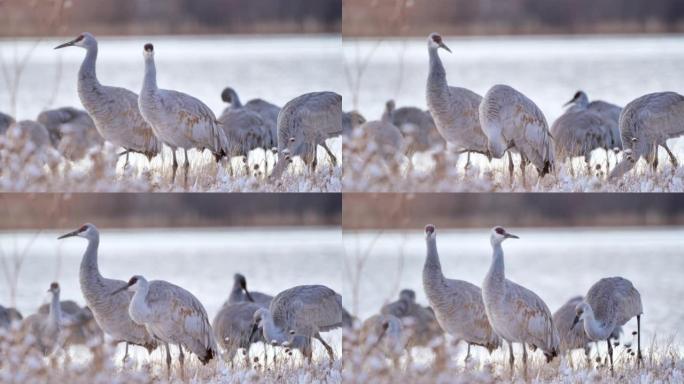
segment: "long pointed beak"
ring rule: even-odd
[[[510,234],[511,233],[507,233],[503,236],[506,238],[509,238],[518,239],[520,238],[516,235]]]
[[[78,230],[76,230],[60,236],[56,239],[62,239],[75,236],[79,233]]]
[[[113,296],[119,293],[128,289],[129,285],[128,284],[123,287],[114,291],[111,294],[110,292],[110,296]]]
[[[245,287],[244,291],[246,295],[248,300],[251,302],[255,302],[255,301],[247,289]]]
[[[573,323],[570,329],[573,330],[576,325],[579,321],[579,316],[576,316],[574,319]]]
[[[563,103],[563,107],[565,107],[573,103],[574,103],[575,99],[573,99],[569,101],[564,104]]]
[[[445,44],[440,42],[439,47],[444,49],[450,53],[452,53],[452,52],[449,47]]]
[[[75,44],[75,40],[73,40],[66,43],[57,46],[53,49],[59,49],[67,47],[72,46]]]

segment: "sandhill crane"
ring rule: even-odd
[[[429,111],[424,111],[416,107],[403,107],[397,108],[393,99],[386,102],[386,108],[385,113],[389,114],[390,120],[400,131],[406,143],[405,149],[407,156],[411,156],[415,153],[428,151],[434,148],[441,143],[444,143],[444,140],[436,129],[435,123]]]
[[[15,123],[15,119],[11,116],[4,113],[0,112],[0,134],[4,134],[11,125]]]
[[[71,315],[62,313],[59,300],[60,292],[60,288],[58,283],[52,282],[48,291],[51,295],[48,314],[39,312],[29,316],[22,321],[21,330],[22,334],[31,334],[35,339],[34,346],[45,355],[51,354],[59,348],[64,346],[66,334],[63,330],[64,327],[73,325],[75,320]]]
[[[576,103],[553,122],[550,131],[553,138],[555,146],[555,158],[559,160],[583,156],[587,167],[589,167],[591,156],[591,152],[595,149],[602,148],[606,150],[606,154],[613,144],[612,134],[603,117],[597,113],[580,104]]]
[[[252,334],[261,328],[265,339],[270,342],[281,345],[291,345],[294,336],[302,336],[308,339],[315,338],[324,346],[332,362],[334,358],[333,350],[322,338],[319,332],[327,332],[342,326],[342,299],[340,295],[328,287],[320,285],[301,285],[285,290],[276,295],[268,308],[261,308],[254,313]],[[309,355],[305,356],[309,361],[311,357],[309,349]]]
[[[276,179],[280,177],[285,170],[289,162],[296,156],[300,156],[304,161],[314,171],[317,164],[317,145],[322,146],[326,151],[333,165],[337,165],[337,159],[327,145],[325,140],[342,134],[341,95],[331,92],[314,92],[302,95],[290,101],[282,108],[278,118],[278,161],[271,174],[272,178]]]
[[[408,332],[408,341],[410,346],[423,346],[427,345],[435,338],[442,334],[443,332],[436,318],[435,314],[430,308],[422,306],[416,302],[416,296],[414,291],[409,289],[405,289],[400,292],[399,300],[384,305],[381,310],[381,314],[389,314],[397,317],[402,320],[409,319],[404,324]]]
[[[553,314],[553,322],[559,332],[560,342],[560,353],[568,353],[569,357],[573,349],[583,349],[588,362],[589,358],[591,340],[586,335],[583,327],[583,323],[573,327],[573,323],[576,316],[576,306],[583,301],[583,296],[578,296],[570,299]],[[621,331],[621,327],[617,327],[610,338],[619,339]]]
[[[220,129],[223,131],[227,141],[227,145],[225,149],[225,154],[229,159],[230,170],[232,174],[232,167],[230,164],[230,159],[237,157],[244,157],[245,163],[251,150],[262,148],[266,150],[266,143],[269,139],[267,128],[261,117],[256,113],[250,110],[243,108],[228,108],[218,119]],[[266,151],[264,155],[266,157]]]
[[[633,168],[636,162],[643,156],[656,170],[658,162],[658,147],[662,146],[667,152],[674,167],[678,167],[678,161],[667,145],[667,140],[684,135],[684,128],[681,123],[684,118],[684,96],[673,92],[662,92],[649,94],[635,99],[624,108],[620,117],[620,129],[625,156],[612,171],[610,178],[620,177]]]
[[[232,364],[238,349],[246,349],[245,357],[248,362],[249,350],[251,344],[261,341],[265,342],[262,334],[256,333],[252,333],[252,320],[256,311],[263,306],[249,301],[242,301],[224,305],[217,314],[212,323],[212,328],[217,341],[224,351],[224,355]]]
[[[345,112],[342,115],[342,134],[347,137],[351,137],[355,129],[359,127],[366,122],[365,117],[358,112],[354,110],[355,111]]]
[[[72,161],[76,161],[82,159],[92,147],[103,145],[103,140],[97,130],[94,122],[87,112],[70,107],[63,107],[58,109],[42,111],[37,117],[37,121],[45,126],[49,132],[52,143],[64,157]]]
[[[560,346],[559,334],[553,322],[552,316],[545,302],[533,292],[505,278],[502,242],[510,238],[518,239],[519,237],[509,233],[503,227],[496,227],[491,230],[490,242],[493,249],[492,263],[483,283],[482,294],[487,316],[496,333],[509,343],[509,359],[512,375],[514,368],[513,342],[522,343],[523,351],[523,360],[525,376],[527,375],[527,344],[534,350],[538,348],[542,350],[548,362],[558,355]]]
[[[622,143],[619,126],[619,118],[622,111],[622,107],[616,105],[602,100],[596,100],[589,102],[589,99],[587,95],[584,91],[577,91],[572,100],[565,104],[581,108],[585,107],[589,110],[599,114],[604,120],[604,124],[609,128],[611,136],[611,149],[622,149]]]
[[[246,279],[243,274],[237,273],[234,276],[234,282],[228,299],[223,306],[240,302],[252,302],[264,307],[268,307],[273,299],[273,296],[264,293],[252,291],[248,291]]]
[[[19,322],[24,319],[22,315],[16,308],[10,307],[8,308],[0,305],[0,328],[4,328],[6,329],[10,327],[14,322]]]
[[[465,341],[468,346],[466,361],[470,356],[470,345],[476,345],[483,346],[490,352],[501,345],[500,337],[494,331],[488,320],[482,298],[482,292],[480,288],[466,281],[446,278],[442,271],[436,244],[436,227],[430,224],[425,227],[427,253],[423,271],[423,286],[429,302],[435,313],[438,322],[442,329],[454,337],[456,342]]]
[[[483,131],[488,139],[488,147],[492,157],[501,158],[507,150],[519,153],[521,157],[520,165],[524,184],[526,164],[531,163],[535,166],[542,177],[552,170],[554,162],[554,151],[553,142],[546,119],[541,111],[534,102],[521,93],[509,86],[500,84],[494,86],[487,92],[480,105],[479,113]],[[513,165],[512,158],[509,151],[509,173],[512,181],[513,177]]]
[[[126,284],[126,281],[105,278],[100,274],[98,263],[99,232],[93,224],[87,223],[76,230],[58,237],[60,239],[71,237],[81,237],[89,241],[81,262],[79,277],[81,290],[86,302],[102,331],[111,336],[114,340],[125,343],[124,362],[127,358],[129,344],[144,346],[149,352],[157,348],[157,342],[147,331],[145,327],[134,322],[128,314],[128,308],[133,294],[129,292],[121,292],[111,296],[111,292]]]
[[[640,294],[629,280],[620,277],[602,278],[589,289],[583,301],[576,305],[576,315],[572,325],[573,328],[582,319],[585,333],[591,341],[606,340],[611,367],[611,374],[613,371],[613,361],[611,339],[617,328],[622,326],[634,317],[637,317],[637,361],[639,365],[642,359],[640,345],[640,318],[643,313],[643,308]]]
[[[14,123],[8,130],[6,135],[14,140],[25,140],[32,143],[37,149],[45,147],[51,147],[52,144],[48,130],[41,123],[30,120],[24,120]]]
[[[77,84],[79,97],[84,107],[92,118],[98,131],[103,138],[116,146],[124,148],[127,165],[130,152],[143,154],[150,160],[161,151],[161,144],[155,135],[151,127],[143,118],[138,107],[138,95],[128,89],[102,85],[96,75],[96,63],[98,51],[98,43],[94,36],[87,32],[81,34],[73,40],[55,47],[57,49],[73,46],[84,48],[87,52],[79,71]]]
[[[144,47],[143,53],[145,65],[145,71],[142,89],[138,100],[140,111],[160,141],[169,146],[173,153],[173,176],[174,180],[178,165],[176,157],[176,148],[182,148],[185,153],[184,168],[187,176],[189,165],[187,150],[194,148],[201,150],[209,149],[218,161],[227,154],[228,144],[227,139],[212,110],[201,101],[187,94],[171,90],[159,89],[157,85],[153,45],[148,43]]]
[[[365,320],[361,326],[360,333],[360,340],[364,340],[366,343],[370,343],[371,348],[377,347],[383,353],[392,360],[395,367],[399,367],[399,359],[408,346],[408,342],[401,319],[391,314],[377,314]]]
[[[104,335],[96,321],[91,310],[87,307],[81,307],[75,302],[71,300],[60,301],[61,312],[65,315],[70,316],[72,320],[70,324],[63,327],[66,336],[65,343],[66,346],[79,345],[86,345],[91,339],[103,339]],[[38,308],[38,313],[48,315],[51,306],[47,303]]]
[[[465,88],[449,86],[446,77],[446,72],[437,50],[441,48],[449,52],[452,52],[444,43],[441,35],[432,32],[428,37],[429,71],[427,82],[426,95],[428,108],[438,131],[444,139],[459,152],[475,152],[485,154],[489,159],[490,155],[487,143],[487,137],[481,126],[479,111],[482,96]]]
[[[400,159],[397,155],[404,155],[406,151],[404,138],[400,130],[391,122],[391,118],[388,113],[384,113],[381,121],[372,121],[364,123],[359,129],[362,131],[368,143],[374,143],[376,147],[373,152],[378,154],[384,160],[388,162],[393,162]]]
[[[131,319],[138,324],[145,327],[156,339],[160,340],[166,344],[166,356],[167,370],[170,376],[171,357],[168,344],[178,344],[180,354],[179,359],[182,372],[184,361],[183,347],[194,353],[203,364],[207,364],[219,352],[206,311],[198,299],[188,291],[178,286],[162,280],[147,281],[143,276],[137,275],[130,278],[129,282],[110,294],[114,295],[127,290],[134,292],[128,310]]]
[[[250,100],[244,106],[241,102],[236,91],[230,87],[226,87],[222,92],[221,96],[223,101],[230,104],[230,107],[225,109],[223,113],[225,113],[229,110],[243,108],[251,111],[257,114],[263,121],[266,129],[265,133],[264,148],[266,151],[277,146],[277,119],[281,108],[269,102],[259,98]]]

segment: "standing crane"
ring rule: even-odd
[[[602,278],[589,289],[583,301],[576,305],[576,315],[571,328],[576,327],[578,322],[582,320],[585,333],[590,340],[595,341],[606,340],[612,373],[613,373],[613,352],[610,338],[633,317],[637,317],[637,362],[640,366],[642,359],[640,344],[640,318],[643,313],[643,308],[640,294],[630,281],[621,277]]]
[[[493,249],[492,263],[483,283],[482,294],[487,316],[496,333],[509,343],[511,376],[514,370],[514,358],[512,342],[522,343],[524,372],[527,377],[527,344],[533,351],[538,348],[542,350],[548,363],[559,354],[560,340],[559,334],[553,322],[552,316],[545,302],[533,292],[505,278],[502,242],[510,238],[518,239],[518,236],[508,233],[503,227],[496,227],[491,230],[490,242]]]
[[[261,292],[249,291],[248,292],[246,279],[243,274],[237,273],[234,276],[234,282],[228,299],[224,304],[224,306],[240,302],[247,302],[245,301],[253,302],[264,307],[268,307],[273,298],[273,296]]]
[[[55,47],[57,49],[73,46],[84,48],[87,52],[78,74],[78,93],[82,104],[92,118],[98,131],[103,138],[118,147],[123,147],[127,166],[130,152],[143,154],[150,160],[161,151],[161,144],[155,135],[151,127],[142,116],[138,107],[138,95],[131,91],[124,88],[101,85],[96,74],[96,63],[98,51],[98,43],[94,36],[86,32],[81,34],[73,40]]]
[[[105,278],[100,273],[98,263],[99,232],[93,224],[87,223],[76,230],[58,237],[60,239],[71,237],[79,237],[87,239],[88,245],[81,260],[79,277],[81,290],[88,305],[102,331],[109,335],[116,341],[125,343],[125,352],[123,360],[127,360],[129,344],[143,346],[150,352],[157,348],[157,342],[148,332],[145,327],[134,322],[128,314],[128,308],[133,294],[129,292],[122,291],[112,295],[111,293],[127,283],[125,281]]]
[[[270,150],[277,147],[277,119],[281,108],[269,102],[262,99],[252,99],[243,105],[236,91],[230,87],[226,87],[222,92],[221,96],[223,101],[231,105],[224,110],[223,114],[232,109],[238,109],[242,108],[254,112],[263,120],[265,128],[264,145],[264,150]]]
[[[235,355],[240,348],[246,350],[245,356],[247,364],[249,362],[249,351],[251,344],[259,342],[266,342],[262,334],[256,333],[252,333],[252,320],[256,311],[263,306],[250,301],[242,301],[223,305],[212,322],[212,328],[217,341],[224,351],[224,356],[233,364]]]
[[[207,364],[219,352],[206,311],[199,300],[187,290],[163,280],[156,280],[149,282],[142,276],[137,275],[132,277],[125,285],[112,292],[112,296],[127,290],[134,292],[128,309],[128,313],[135,323],[145,327],[154,338],[166,343],[166,356],[167,370],[169,377],[171,370],[171,360],[169,344],[176,344],[179,348],[179,361],[183,372],[184,358],[183,347],[194,353],[203,364]]]
[[[226,155],[229,145],[225,134],[211,109],[198,99],[187,94],[171,90],[157,88],[156,70],[153,45],[149,43],[144,46],[143,54],[145,65],[145,71],[142,89],[138,100],[140,111],[145,120],[149,123],[159,140],[170,147],[173,153],[173,177],[174,181],[178,166],[175,149],[182,148],[185,154],[185,160],[184,164],[186,181],[189,164],[187,150],[194,148],[201,150],[210,149],[217,161]]]
[[[410,289],[405,289],[400,292],[399,300],[384,305],[381,310],[381,314],[387,314],[395,316],[400,319],[409,319],[405,325],[409,334],[408,337],[408,345],[413,346],[426,346],[443,333],[441,328],[432,309],[428,307],[424,307],[416,302],[416,296],[414,291]]]
[[[66,337],[65,342],[65,346],[80,345],[87,345],[90,340],[95,339],[104,340],[104,335],[96,321],[91,310],[87,307],[81,307],[75,302],[71,300],[60,301],[61,312],[72,319],[71,324],[64,326],[64,330]],[[48,315],[51,305],[47,303],[38,308],[38,313]]]
[[[427,254],[423,270],[423,286],[429,302],[435,313],[438,322],[442,329],[453,337],[456,342],[464,341],[468,345],[466,360],[470,358],[470,345],[484,346],[490,353],[501,345],[500,337],[495,332],[487,317],[481,289],[475,285],[465,281],[446,278],[443,273],[437,250],[436,239],[436,227],[429,223],[425,228]]]
[[[45,355],[49,355],[55,352],[59,348],[64,346],[67,335],[63,328],[74,325],[76,321],[72,316],[62,313],[60,305],[60,288],[58,283],[52,282],[48,291],[51,295],[48,314],[39,312],[29,316],[22,321],[21,332],[24,334],[31,334],[35,341],[33,345]]]

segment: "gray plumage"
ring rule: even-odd
[[[511,370],[513,366],[513,357],[511,343],[523,343],[523,360],[526,371],[527,361],[527,344],[534,350],[538,348],[542,350],[548,362],[558,355],[560,346],[560,338],[553,321],[551,313],[544,301],[533,292],[505,278],[503,251],[501,243],[508,238],[517,238],[517,236],[508,233],[501,227],[494,227],[491,232],[490,240],[493,250],[492,263],[483,283],[482,290],[482,295],[487,316],[496,333],[509,343]]]
[[[223,111],[224,114],[231,109],[238,109],[243,108],[257,114],[262,119],[265,128],[263,145],[265,149],[277,148],[277,119],[281,108],[273,104],[262,99],[252,99],[243,105],[236,91],[230,87],[226,87],[223,91],[221,96],[223,101],[231,105]]]
[[[244,108],[227,108],[218,119],[219,125],[223,132],[227,141],[227,145],[225,149],[225,155],[229,158],[243,156],[247,158],[250,151],[260,148],[264,148],[271,144],[266,144],[270,139],[267,129],[261,117],[256,113]]]
[[[224,306],[240,302],[252,302],[263,307],[268,307],[273,299],[273,296],[260,292],[247,290],[247,285],[246,278],[241,273],[236,273],[234,276],[234,280],[228,300],[224,304]]]
[[[10,126],[14,123],[15,123],[15,119],[11,116],[7,114],[0,112],[0,134],[5,134],[5,133]]]
[[[217,343],[221,346],[228,361],[232,362],[238,349],[245,349],[248,357],[251,344],[259,342],[265,342],[262,334],[258,333],[252,333],[252,322],[255,312],[263,306],[252,302],[244,301],[225,305],[219,310],[212,323],[212,327]]]
[[[393,360],[395,367],[399,365],[399,359],[404,352],[409,346],[407,337],[404,325],[401,319],[391,314],[377,314],[365,320],[361,326],[359,339],[365,342],[378,347],[383,354]]]
[[[22,315],[16,308],[10,307],[5,307],[0,304],[0,328],[8,329],[14,322],[19,322],[24,319]]]
[[[174,169],[177,164],[175,154],[177,148],[185,149],[185,166],[188,167],[187,150],[195,148],[201,151],[208,148],[218,160],[226,154],[229,146],[225,134],[211,109],[195,97],[177,91],[161,89],[157,86],[153,44],[146,44],[144,48],[145,73],[141,92],[139,98],[139,105],[142,115],[152,128],[155,134],[162,142],[170,147],[174,154]]]
[[[560,342],[560,353],[570,352],[575,349],[583,349],[587,358],[589,355],[591,341],[587,336],[585,332],[581,321],[574,327],[573,322],[576,315],[576,306],[583,301],[583,296],[577,296],[569,300],[553,314],[553,322],[559,332]],[[610,338],[618,339],[621,332],[621,327],[617,327]]]
[[[343,328],[348,329],[349,329],[353,328],[355,317],[349,313],[343,306],[342,311],[342,320]]]
[[[487,138],[480,124],[480,116],[478,110],[482,100],[481,96],[465,88],[448,86],[446,72],[438,53],[438,49],[441,48],[451,52],[443,42],[442,38],[439,34],[431,33],[428,39],[429,65],[429,72],[427,81],[426,96],[429,111],[441,136],[458,151],[478,152],[488,155]]]
[[[405,143],[405,152],[409,157],[415,153],[428,151],[440,145],[444,146],[444,140],[436,129],[435,123],[429,112],[415,107],[404,107],[396,108],[394,100],[389,100],[386,104],[386,113],[388,113],[391,121],[399,130],[404,138]]]
[[[374,152],[383,159],[390,162],[398,158],[397,155],[402,155],[406,152],[405,147],[405,142],[401,132],[395,125],[390,122],[386,114],[381,121],[372,121],[364,123],[359,129],[362,131],[367,143],[372,143],[376,146]]]
[[[278,117],[278,161],[272,173],[272,178],[279,178],[285,170],[291,160],[296,156],[301,157],[305,163],[315,170],[317,162],[316,154],[318,145],[322,146],[326,151],[333,165],[337,165],[337,159],[327,145],[325,140],[342,134],[342,127],[341,122],[342,118],[341,105],[342,97],[338,94],[331,92],[315,92],[302,95],[290,101],[282,108]]]
[[[51,299],[48,312],[44,313],[39,312],[29,316],[22,321],[20,332],[26,336],[30,334],[33,338],[32,346],[45,355],[49,355],[58,349],[64,346],[66,336],[63,329],[64,327],[73,325],[74,321],[74,317],[69,314],[63,314],[61,310],[59,301],[60,289],[58,283],[52,283],[48,291],[51,295]]]
[[[400,292],[399,300],[386,304],[381,310],[381,314],[387,314],[395,316],[404,321],[404,327],[407,328],[408,334],[407,340],[410,346],[426,346],[437,337],[444,334],[437,320],[434,312],[428,307],[424,307],[417,303],[415,299],[415,292],[409,289],[405,289]]]
[[[353,131],[367,121],[364,116],[357,111],[351,111],[349,112],[344,112],[342,115],[342,132],[343,136],[348,137],[352,137]]]
[[[517,152],[521,155],[521,168],[524,174],[526,164],[531,163],[536,167],[540,175],[543,176],[552,170],[554,162],[554,145],[545,116],[534,102],[521,93],[509,86],[500,84],[494,86],[487,92],[480,105],[479,111],[482,128],[488,139],[488,147],[492,157],[501,158],[506,150]]]
[[[157,155],[161,149],[161,144],[155,135],[150,125],[143,119],[138,106],[138,95],[128,89],[101,85],[96,76],[96,63],[98,51],[98,42],[90,33],[83,33],[75,39],[59,46],[54,49],[72,46],[77,46],[88,50],[78,73],[78,93],[82,104],[92,118],[98,131],[103,138],[118,147],[122,147],[128,152],[134,152],[144,154],[149,159]]]
[[[285,290],[274,297],[268,309],[264,308],[258,309],[254,315],[254,325],[260,327],[266,340],[279,345],[290,345],[294,336],[302,336],[308,338],[315,338],[321,342],[332,360],[334,356],[332,348],[321,338],[320,333],[330,331],[342,326],[342,297],[330,288],[320,285],[302,285]]]
[[[667,145],[667,139],[678,137],[684,134],[684,127],[681,123],[684,119],[684,96],[673,92],[651,93],[638,98],[628,104],[623,110],[620,116],[620,129],[625,156],[610,174],[611,179],[620,177],[633,168],[637,161],[643,157],[655,169],[657,165],[657,157],[658,147],[662,146],[668,154],[673,165],[678,167],[678,161]]]
[[[76,345],[86,345],[90,340],[97,339],[103,340],[104,335],[96,321],[91,310],[87,307],[81,307],[75,302],[71,300],[60,301],[61,312],[66,315],[71,316],[73,320],[70,325],[63,328],[66,335],[65,341],[65,345],[69,346]],[[48,315],[50,309],[50,305],[46,303],[39,307],[38,313]]]
[[[555,158],[560,159],[572,158],[580,156],[584,157],[586,163],[589,164],[592,150],[601,148],[607,150],[612,148],[613,143],[612,134],[609,126],[606,125],[604,119],[597,113],[588,109],[586,106],[576,105],[570,108],[553,123],[550,130],[555,146]]]
[[[619,126],[619,118],[623,108],[614,104],[600,100],[596,100],[589,102],[586,93],[582,91],[578,91],[576,95],[577,101],[576,99],[575,104],[586,104],[587,109],[599,114],[603,119],[610,132],[612,142],[610,148],[612,149],[616,148],[623,149]]]
[[[90,149],[96,146],[101,146],[104,142],[97,129],[94,122],[87,112],[70,107],[63,107],[58,109],[43,111],[38,115],[37,120],[46,127],[50,135],[52,143],[64,157],[72,161],[76,161],[82,159]]]
[[[184,347],[196,355],[203,364],[208,363],[218,352],[217,344],[206,311],[199,300],[191,293],[183,288],[168,282],[160,280],[148,281],[143,277],[138,275],[131,278],[126,287],[134,292],[128,310],[131,319],[139,325],[144,325],[151,335],[167,344],[174,344],[182,348]]]
[[[30,120],[25,120],[14,123],[8,130],[6,135],[13,140],[24,140],[31,143],[35,146],[35,150],[39,150],[41,148],[51,147],[52,144],[48,130],[41,123]]]
[[[430,305],[434,311],[438,322],[443,330],[453,336],[456,342],[463,341],[468,344],[468,352],[471,344],[486,347],[490,352],[500,346],[500,339],[489,322],[483,302],[481,289],[473,284],[460,280],[446,278],[442,271],[436,244],[436,229],[432,224],[425,227],[427,253],[422,276],[424,289]]]
[[[81,290],[85,300],[97,323],[104,332],[117,341],[127,343],[126,350],[129,344],[141,345],[151,351],[157,347],[157,343],[143,326],[136,324],[128,314],[128,309],[133,293],[122,291],[112,295],[111,293],[126,285],[126,281],[105,278],[100,273],[98,263],[99,232],[93,224],[87,223],[74,231],[59,237],[59,239],[76,236],[88,239],[88,244],[83,256],[80,266],[79,278]]]

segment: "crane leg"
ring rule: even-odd
[[[464,361],[467,363],[471,358],[471,352],[470,354],[471,344],[469,343],[467,343],[467,353]]]
[[[613,350],[611,342],[609,337],[607,340],[608,349],[608,353],[610,364],[611,375],[612,377],[614,373],[613,364]]]
[[[127,361],[128,357],[128,353],[129,343],[127,342],[125,342],[125,352],[124,356],[122,360],[122,363],[126,364],[124,363]]]
[[[332,366],[333,361],[335,360],[334,357],[334,352],[330,346],[323,340],[319,333],[315,333],[317,334],[313,336],[322,343],[326,350],[330,358],[330,363]]]
[[[325,142],[324,141],[321,145],[326,151],[328,155],[333,166],[336,166],[337,164],[337,158],[329,148]]]
[[[526,159],[522,154],[521,156],[521,160],[520,165],[522,177],[522,184],[525,189],[526,186],[526,168],[528,163]]]
[[[127,151],[126,154],[125,162],[124,167],[124,169],[128,167],[129,161],[129,157],[130,151]]]
[[[678,167],[678,160],[669,148],[667,144],[668,143],[663,143],[662,145],[664,149],[665,149],[669,157],[672,164],[675,168]]]
[[[466,170],[470,168],[471,166],[471,161],[470,159],[471,153],[469,150],[467,153],[467,160],[464,169]]]
[[[172,185],[175,181],[176,173],[178,166],[178,164],[176,154],[176,149],[174,148],[172,148],[172,153],[173,155],[172,160],[173,158],[172,169]]]
[[[184,154],[185,158],[184,165],[184,186],[187,187],[188,174],[190,163],[189,165],[189,160],[188,156],[187,149],[184,149]]]
[[[524,370],[523,372],[525,381],[527,381],[527,348],[525,343],[522,343],[523,353],[523,366]]]
[[[655,171],[657,170],[658,162],[658,145],[655,145],[653,157],[652,168],[653,166],[653,171]]]
[[[642,355],[640,347],[640,338],[641,334],[640,329],[640,315],[637,315],[637,364],[638,368],[640,367],[642,360]]]
[[[514,354],[513,349],[512,342],[508,342],[509,348],[509,362],[511,370],[511,379],[513,378],[514,372]]]
[[[179,355],[180,371],[182,380],[184,381],[184,361],[185,359],[182,346],[181,344],[178,345],[179,349]]]
[[[166,350],[166,357],[167,373],[167,377],[170,378],[171,372],[171,359],[170,348],[168,343],[165,344]]]
[[[509,150],[508,154],[508,158],[509,164],[508,166],[510,181],[512,187],[513,184],[514,165],[511,152]]]
[[[610,169],[610,162],[609,155],[610,151],[607,147],[605,150],[606,154],[606,176],[609,173]]]
[[[314,147],[313,154],[313,160],[311,164],[311,172],[314,174],[317,166],[317,149],[318,148]]]

